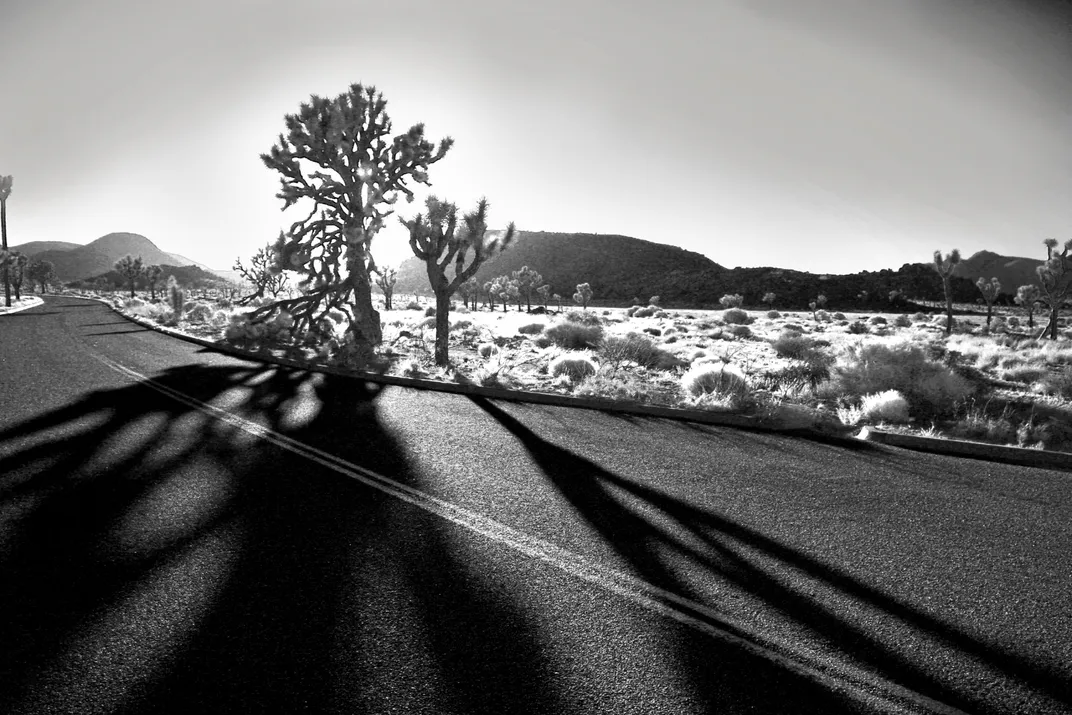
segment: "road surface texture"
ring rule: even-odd
[[[803,713],[896,712],[1072,713],[1072,474],[656,419],[511,403],[371,384],[235,359],[134,325],[94,302],[50,297],[43,306],[0,318],[0,713]]]

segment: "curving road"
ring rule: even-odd
[[[9,713],[753,713],[931,712],[1072,713],[1072,474],[903,452],[862,443],[856,446],[585,411],[487,401],[281,369],[228,357],[136,326],[94,302],[52,297],[37,308],[0,318],[0,712]]]

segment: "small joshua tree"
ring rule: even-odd
[[[127,255],[115,262],[114,267],[129,288],[131,298],[135,297],[136,282],[144,273],[144,267],[141,257],[135,258],[129,255]]]
[[[1065,242],[1061,251],[1057,251],[1058,241],[1053,238],[1048,238],[1043,242],[1047,249],[1047,261],[1036,268],[1042,297],[1050,312],[1049,324],[1043,334],[1049,333],[1051,339],[1056,340],[1058,336],[1057,332],[1059,312],[1072,290],[1072,256],[1068,256],[1072,248],[1072,238]]]
[[[469,278],[460,285],[457,292],[462,296],[465,307],[474,310],[478,308],[479,292],[479,285],[475,278]]]
[[[1028,314],[1028,328],[1034,328],[1033,314],[1038,306],[1040,295],[1040,290],[1038,286],[1033,284],[1019,286],[1014,301],[1026,309]]]
[[[739,309],[743,304],[743,296],[739,294],[725,294],[719,300],[719,304],[726,309]]]
[[[21,287],[26,276],[26,269],[29,262],[29,257],[17,251],[8,251],[5,265],[8,267],[11,286],[15,293],[16,301],[21,300]]]
[[[552,299],[556,301],[559,313],[562,309],[562,296],[556,293],[552,295]]]
[[[659,307],[661,300],[661,296],[656,295],[649,298],[649,305]]]
[[[817,312],[825,307],[827,300],[826,295],[820,294],[813,301],[809,302],[809,308],[813,314],[813,319],[817,321]]]
[[[259,298],[264,297],[269,294],[274,300],[287,286],[288,279],[284,271],[276,269],[276,258],[275,251],[270,243],[262,247],[251,257],[249,267],[242,264],[241,259],[237,258],[233,267],[243,280],[252,285],[252,292],[236,302],[240,305],[246,305]],[[281,240],[284,234],[280,234]]]
[[[773,292],[768,292],[763,295],[762,299],[762,303],[766,304],[769,311],[773,309],[773,305],[777,298],[776,294]]]
[[[150,298],[154,303],[156,299],[155,291],[163,272],[161,265],[151,265],[146,270],[146,275],[148,286],[150,290]]]
[[[39,285],[42,294],[46,291],[47,285],[53,280],[55,270],[54,265],[51,261],[35,259],[31,261],[28,270],[28,276],[30,280]]]
[[[494,312],[496,303],[495,304],[496,296],[492,290],[494,283],[493,281],[486,281],[482,287],[483,289],[485,305],[489,307],[491,312]]]
[[[545,284],[537,288],[537,292],[541,299],[541,302],[545,310],[547,309],[551,290],[550,284]]]
[[[940,251],[935,251],[933,258],[934,265],[942,280],[946,304],[946,313],[947,317],[946,328],[946,335],[951,334],[953,326],[953,301],[951,280],[955,266],[961,261],[959,249],[954,249],[943,258]]]
[[[450,298],[460,285],[472,277],[486,259],[510,245],[515,233],[514,223],[510,224],[504,236],[486,240],[488,201],[482,197],[475,210],[459,217],[456,205],[431,196],[426,200],[427,216],[417,214],[413,219],[401,221],[410,232],[409,245],[415,256],[425,262],[430,283],[436,299],[436,311],[435,318],[436,332],[434,356],[436,365],[445,366],[449,363],[448,351]],[[448,275],[448,269],[452,269],[452,275]]]
[[[174,275],[168,277],[166,287],[168,295],[168,300],[173,313],[173,320],[177,323],[183,314],[183,308],[185,304],[185,293],[177,281]]]
[[[998,279],[994,277],[988,282],[985,278],[981,277],[977,280],[976,285],[981,292],[987,308],[986,324],[988,329],[991,325],[993,305],[1000,293],[1001,285]]]
[[[587,310],[587,303],[591,300],[593,293],[589,283],[577,284],[575,293],[573,296],[573,300],[577,303],[581,304],[583,310]]]
[[[397,282],[397,268],[389,266],[379,266],[376,271],[375,283],[383,293],[385,302],[384,307],[385,310],[392,310],[392,300],[394,292],[394,288]]]

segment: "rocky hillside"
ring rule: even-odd
[[[1019,286],[1038,283],[1036,268],[1044,262],[1040,259],[1004,256],[988,251],[981,251],[964,260],[954,268],[954,274],[974,281],[981,277],[989,280],[993,277],[997,277],[1001,284],[1003,293],[1015,294]]]
[[[156,264],[174,266],[196,265],[205,270],[211,270],[206,267],[182,256],[163,251],[147,238],[138,234],[121,232],[108,234],[86,245],[82,245],[60,241],[35,241],[11,247],[29,256],[51,261],[55,266],[57,279],[66,282],[98,276],[112,270],[115,262],[126,255],[141,257],[146,265]]]

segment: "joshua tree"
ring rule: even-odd
[[[539,296],[540,296],[542,304],[545,310],[547,309],[548,305],[548,301],[550,296],[551,290],[551,286],[548,284],[544,284],[536,289]]]
[[[174,275],[170,275],[167,281],[166,287],[168,294],[168,300],[173,312],[173,319],[177,322],[182,316],[185,303],[185,293],[177,281]]]
[[[556,301],[558,307],[558,311],[561,312],[562,308],[562,296],[556,293],[552,295],[552,299]]]
[[[1026,309],[1028,314],[1028,328],[1034,328],[1033,314],[1038,306],[1041,294],[1038,286],[1033,284],[1019,286],[1014,301]]]
[[[284,210],[301,202],[312,207],[308,215],[294,223],[274,244],[275,270],[290,269],[304,276],[301,295],[259,308],[249,314],[254,321],[282,309],[294,315],[296,331],[319,322],[330,310],[350,305],[348,333],[359,357],[367,357],[383,339],[380,318],[372,303],[370,275],[377,271],[369,248],[401,194],[411,201],[415,198],[409,183],[428,185],[428,166],[442,159],[453,143],[450,138],[443,138],[437,147],[425,139],[423,124],[416,124],[404,133],[391,137],[392,123],[386,112],[386,100],[373,88],[355,84],[332,100],[314,95],[296,114],[285,116],[287,131],[261,160],[281,175],[281,190],[277,195],[284,203]]]
[[[245,305],[269,293],[274,300],[286,288],[288,280],[286,274],[281,270],[276,270],[276,256],[271,244],[267,244],[258,250],[251,258],[249,267],[244,266],[237,257],[233,268],[241,277],[245,281],[252,285],[253,292],[237,301],[239,305]]]
[[[131,298],[135,298],[136,281],[143,275],[145,271],[141,257],[134,258],[128,254],[114,263],[115,269],[129,286]]]
[[[156,302],[155,291],[163,272],[161,265],[151,265],[146,270],[146,277],[150,291],[150,297],[151,301]]]
[[[48,284],[54,277],[54,264],[46,260],[33,259],[28,268],[27,274],[30,280],[38,284],[40,288],[40,293],[44,293]]]
[[[397,281],[397,268],[388,266],[377,267],[375,282],[383,293],[385,301],[384,310],[392,310],[392,300],[394,292],[394,288]]]
[[[773,305],[777,298],[776,294],[772,292],[766,292],[762,298],[762,303],[766,304],[769,310],[773,310]]]
[[[661,296],[657,295],[650,297],[649,301],[649,305],[659,307],[661,300]]]
[[[825,307],[827,300],[826,295],[820,294],[813,301],[809,302],[809,308],[813,313],[813,319],[818,321],[817,312]]]
[[[1049,333],[1050,339],[1057,340],[1057,333],[1059,312],[1072,290],[1072,257],[1068,256],[1072,248],[1072,239],[1067,240],[1059,253],[1058,242],[1055,238],[1048,238],[1043,242],[1047,249],[1047,261],[1036,268],[1043,301],[1050,310],[1049,323],[1043,334]]]
[[[474,211],[459,217],[456,205],[430,196],[426,200],[427,216],[417,214],[413,219],[400,221],[409,231],[409,245],[415,256],[425,262],[428,276],[436,301],[436,333],[434,355],[436,365],[445,366],[449,363],[448,348],[450,299],[459,286],[471,278],[486,259],[507,247],[514,237],[515,228],[512,222],[503,237],[486,240],[488,201],[482,198]],[[452,267],[453,275],[448,277],[448,270]]]
[[[470,278],[459,285],[458,292],[462,297],[464,306],[476,310],[479,297],[479,286],[475,278]]]
[[[986,324],[988,329],[991,325],[993,304],[999,295],[1001,290],[1001,285],[998,279],[994,276],[989,282],[981,276],[977,281],[976,284],[982,294],[987,309]]]
[[[512,272],[511,277],[518,283],[519,289],[525,297],[527,310],[531,311],[532,293],[543,282],[543,277],[536,271],[524,265],[520,270]]]
[[[6,203],[12,191],[13,183],[13,176],[8,175],[6,176],[0,176],[0,241],[0,250],[7,251],[8,247],[6,219]],[[5,299],[5,306],[10,308],[11,302],[8,266],[3,267]]]
[[[492,291],[493,286],[495,285],[493,281],[486,281],[483,285],[484,301],[485,305],[489,307],[491,312],[494,312],[495,308],[495,295]]]
[[[573,300],[577,303],[581,304],[583,310],[587,310],[587,305],[592,297],[593,293],[589,283],[583,283],[577,285],[575,294],[573,296]]]
[[[953,301],[951,280],[955,266],[961,261],[959,249],[954,249],[943,258],[940,251],[935,251],[933,258],[934,265],[942,280],[946,304],[947,321],[946,326],[946,335],[951,334],[953,326]]]
[[[29,261],[29,257],[17,251],[9,251],[7,265],[9,269],[11,285],[15,292],[16,300],[21,300],[21,287],[26,275],[26,268]]]

